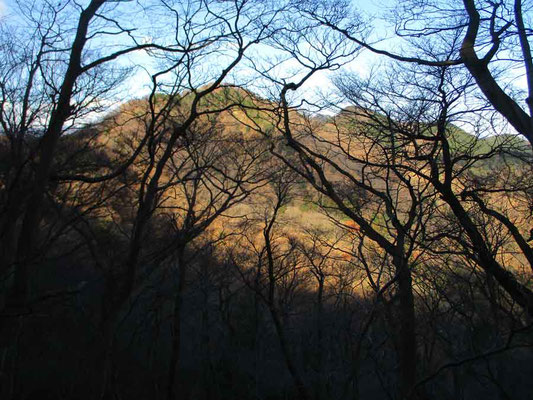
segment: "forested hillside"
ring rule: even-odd
[[[50,1],[7,2],[0,26],[0,399],[39,399],[271,399],[330,400],[337,399],[530,399],[533,393],[533,151],[533,63],[530,49],[532,5],[521,1],[394,1],[381,18],[370,4],[336,0],[314,1]],[[378,58],[368,72],[353,72],[368,53]]]

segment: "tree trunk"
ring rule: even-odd
[[[318,400],[323,400],[327,398],[326,374],[325,373],[326,368],[325,351],[323,320],[324,315],[323,310],[324,277],[320,276],[318,280],[317,307],[316,320],[317,342],[317,356],[318,378],[318,391],[316,396]]]
[[[202,390],[205,400],[210,400],[212,396],[212,386],[213,382],[211,380],[212,375],[211,372],[211,357],[209,345],[210,345],[209,320],[209,291],[210,287],[209,274],[209,264],[205,262],[202,265],[202,280],[201,284],[202,288],[202,296],[201,329],[202,357],[202,383],[203,387]]]
[[[174,306],[171,332],[172,336],[170,362],[168,371],[167,388],[167,400],[174,400],[176,397],[176,386],[179,382],[177,380],[177,376],[181,353],[180,351],[181,343],[181,322],[182,300],[186,276],[186,266],[184,262],[184,249],[180,249],[177,256],[178,268],[177,274],[178,276],[178,283],[174,300]]]
[[[276,332],[279,340],[282,353],[288,370],[292,378],[296,388],[299,400],[310,400],[310,397],[295,364],[290,352],[290,348],[281,319],[275,304],[275,279],[273,267],[274,265],[270,243],[270,238],[265,235],[267,245],[268,265],[269,289],[268,300],[268,305],[275,327]]]
[[[114,385],[113,349],[114,343],[114,325],[112,321],[108,320],[103,323],[101,328],[102,338],[102,368],[101,389],[100,400],[113,400],[115,396]]]
[[[507,270],[496,260],[474,222],[456,196],[451,187],[440,184],[435,186],[449,206],[468,236],[474,248],[477,252],[477,263],[487,274],[492,276],[514,301],[522,307],[530,317],[533,316],[533,292],[525,285],[520,282],[512,273]]]
[[[43,200],[46,192],[52,169],[57,144],[62,133],[64,124],[71,114],[71,99],[76,81],[81,73],[81,58],[87,39],[87,34],[90,22],[100,7],[104,4],[106,0],[92,0],[88,6],[81,12],[74,40],[72,44],[68,66],[59,93],[57,104],[50,117],[50,121],[39,144],[34,176],[28,201],[26,205],[21,228],[18,238],[13,283],[8,295],[6,307],[16,309],[25,306],[29,297],[30,285],[29,278],[30,264],[34,262],[37,255],[39,226],[41,222],[43,209]]]
[[[398,330],[399,338],[398,343],[399,347],[398,351],[399,363],[399,395],[402,400],[415,397],[413,391],[416,381],[417,363],[416,322],[412,284],[412,277],[407,260],[403,254],[397,254],[393,260],[398,278],[398,296],[399,300],[398,309]]]

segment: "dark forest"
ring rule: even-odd
[[[7,0],[0,2],[0,398],[8,400],[68,399],[107,400],[149,399],[160,400],[438,400],[450,399],[527,400],[533,398],[533,63],[533,3],[527,0],[391,0],[387,2],[334,0]]]

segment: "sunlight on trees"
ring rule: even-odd
[[[0,3],[0,395],[2,399],[318,399],[529,399],[532,392],[533,238],[533,117],[532,4],[523,0],[393,1],[385,10],[344,0],[296,1],[248,0],[48,1],[35,0]]]

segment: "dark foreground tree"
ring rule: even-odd
[[[376,45],[386,33],[375,36],[361,36],[359,14],[352,16],[345,10],[350,8],[346,1],[335,1],[301,2],[302,8],[308,16],[342,34],[348,39],[370,51],[403,62],[429,66],[449,66],[460,65],[466,68],[485,97],[513,128],[533,145],[533,62],[530,42],[532,9],[530,2],[519,0],[496,1],[474,0],[450,1],[446,0],[429,2],[416,0],[396,2],[386,15],[381,16],[395,36],[394,44]],[[524,90],[514,87],[512,83],[518,75],[524,82]],[[402,45],[402,52],[393,48]]]

